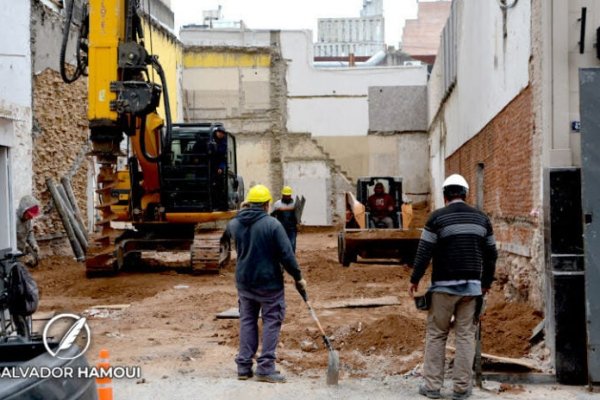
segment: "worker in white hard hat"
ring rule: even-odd
[[[453,370],[453,399],[464,399],[470,396],[472,388],[472,369],[475,352],[475,333],[479,311],[476,306],[490,287],[494,278],[497,251],[491,221],[484,213],[466,204],[469,186],[464,177],[458,174],[452,174],[443,182],[444,207],[435,211],[430,215],[422,234],[415,259],[413,272],[410,281],[409,293],[412,297],[418,289],[418,284],[433,258],[431,284],[428,290],[431,299],[428,311],[425,356],[423,371],[424,383],[419,389],[420,394],[429,398],[441,398],[440,390],[443,384],[446,343],[450,327],[451,317],[455,318],[456,349]]]
[[[282,197],[274,205],[271,215],[278,219],[283,226],[292,245],[295,254],[296,246],[297,228],[298,222],[296,214],[296,202],[292,197],[293,191],[290,186],[284,186],[281,192]]]

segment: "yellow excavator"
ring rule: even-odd
[[[169,95],[164,71],[156,55],[150,54],[146,47],[139,0],[90,0],[83,4],[83,13],[77,45],[76,68],[69,70],[65,63],[67,43],[73,16],[74,0],[66,4],[66,17],[60,64],[63,80],[69,84],[84,74],[88,76],[88,116],[93,155],[99,168],[97,179],[98,208],[101,217],[97,224],[96,234],[87,251],[85,264],[88,276],[117,271],[129,264],[136,264],[143,251],[191,251],[191,271],[215,271],[229,259],[229,244],[221,241],[221,232],[217,229],[206,231],[198,229],[200,224],[228,220],[235,216],[243,195],[243,180],[237,175],[235,138],[221,123],[209,122],[189,124],[174,124],[171,120]],[[119,230],[112,228],[115,221],[129,222],[134,229]],[[165,119],[156,112],[162,95]],[[151,69],[160,78],[160,84],[152,80]],[[126,167],[116,168],[120,160],[125,160]]]

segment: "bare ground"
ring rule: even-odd
[[[327,354],[315,325],[288,276],[286,280],[287,313],[278,354],[279,368],[291,379],[287,389],[265,389],[265,385],[253,382],[246,386],[235,380],[234,358],[238,341],[238,321],[215,319],[217,313],[237,306],[233,265],[217,275],[195,276],[179,273],[174,269],[122,273],[115,277],[86,279],[83,266],[66,257],[45,258],[33,274],[41,289],[41,311],[67,311],[89,315],[93,343],[87,355],[93,363],[100,348],[109,348],[113,365],[140,365],[146,379],[137,383],[122,381],[116,382],[116,388],[127,398],[145,398],[150,391],[155,398],[182,398],[193,392],[192,387],[214,386],[212,398],[229,398],[245,392],[242,398],[273,397],[278,393],[292,399],[295,385],[314,391],[308,398],[331,398],[348,397],[356,391],[366,390],[367,398],[387,398],[406,390],[407,399],[415,393],[422,360],[425,314],[417,311],[407,293],[410,268],[393,264],[354,264],[348,269],[337,263],[336,230],[317,230],[300,233],[298,240],[298,258],[308,283],[308,292],[322,324],[339,352],[341,361],[340,390],[349,390],[348,395],[322,388],[327,364]],[[525,357],[530,351],[528,337],[542,317],[526,304],[507,303],[498,287],[489,298],[483,326],[483,352],[507,357]],[[373,298],[391,295],[399,297],[399,305],[370,308],[349,308],[327,309],[320,307],[327,302],[355,298]],[[523,398],[527,391],[512,390],[511,386],[502,391],[499,386],[494,391],[507,398]],[[94,306],[128,304],[125,309],[90,313]],[[185,260],[168,262],[172,266],[185,264]],[[145,264],[158,264],[155,259]],[[377,382],[371,389],[368,382]]]

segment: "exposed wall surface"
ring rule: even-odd
[[[429,2],[419,2],[417,19],[412,19],[406,20],[403,30],[402,39],[402,50],[407,53],[416,58],[424,56],[435,56],[439,47],[440,41],[440,35],[448,17],[450,11],[451,1],[433,1]]]
[[[456,86],[452,94],[460,99],[452,113],[452,122],[446,117],[449,133],[446,139],[447,154],[451,154],[475,135],[529,84],[529,63],[531,43],[530,38],[531,12],[530,2],[526,1],[519,2],[515,7],[508,10],[505,17],[497,2],[458,0],[459,5],[457,55],[458,53]],[[436,115],[441,104],[441,98],[433,99],[433,105],[438,107],[429,115]],[[430,86],[443,85],[433,73]],[[440,96],[446,95],[438,89],[433,89]]]
[[[239,171],[248,187],[255,183],[269,184],[276,192],[281,185],[290,184],[297,187],[297,193],[308,198],[303,223],[314,225],[325,225],[336,223],[344,213],[343,204],[339,199],[345,190],[351,190],[352,184],[344,174],[337,155],[332,157],[311,139],[311,135],[350,135],[366,137],[369,130],[369,87],[377,87],[373,100],[377,107],[386,106],[391,112],[398,113],[397,106],[403,106],[402,112],[412,117],[404,120],[395,117],[378,126],[388,134],[408,130],[425,130],[425,87],[427,72],[425,67],[370,68],[315,70],[312,66],[312,45],[307,31],[258,31],[206,30],[192,27],[182,29],[181,38],[185,46],[183,80],[185,121],[222,121],[238,138]],[[405,148],[401,145],[398,150],[398,140],[393,140],[392,152],[380,152],[381,157],[368,159],[365,147],[357,148],[367,164],[366,170],[399,165],[394,155]],[[424,154],[417,160],[405,163],[427,175],[426,147],[420,147],[411,154]],[[408,147],[418,147],[408,136],[405,140]],[[419,193],[427,192],[427,183],[418,189]],[[425,134],[421,134],[419,140],[426,146]],[[408,98],[413,94],[418,98],[411,103]],[[419,182],[427,181],[418,177]]]
[[[410,86],[426,86],[427,71],[425,66],[380,67],[354,68],[339,68],[323,70],[314,69],[310,61],[313,57],[309,31],[283,31],[281,37],[282,54],[289,61],[286,79],[288,89],[287,98],[288,121],[286,129],[290,132],[309,132],[315,136],[355,136],[366,135],[369,129],[369,87]],[[330,118],[333,114],[337,118]]]
[[[326,161],[311,161],[303,160],[285,162],[284,175],[284,180],[286,184],[291,186],[296,193],[305,196],[307,200],[302,219],[302,223],[308,225],[331,225],[332,221],[332,215],[327,208],[322,205],[329,205],[329,199],[331,191],[331,172]]]
[[[358,177],[373,176],[403,176],[404,190],[405,194],[414,201],[428,200],[429,188],[429,175],[428,170],[429,150],[427,142],[428,134],[416,132],[388,136],[372,135],[361,137],[316,137],[315,139],[324,149],[340,166],[344,170],[354,183]]]
[[[74,194],[82,211],[87,209],[88,196],[88,170],[90,164],[86,154],[89,150],[88,141],[87,100],[86,79],[81,79],[70,85],[64,83],[58,72],[49,68],[34,76],[34,107],[35,135],[33,157],[34,195],[39,199],[45,212],[43,216],[35,221],[36,232],[41,238],[48,237],[61,236],[64,231],[60,217],[54,205],[46,184],[46,179],[51,178],[58,184],[61,178],[66,176],[71,178]]]
[[[396,132],[427,131],[427,90],[426,86],[407,86],[385,87],[372,86],[368,89],[369,125],[369,132]]]
[[[477,135],[446,159],[446,174],[461,173],[470,183],[468,202],[475,205],[478,191],[483,192],[483,210],[491,217],[498,247],[503,256],[498,264],[497,277],[505,286],[506,293],[513,299],[527,300],[540,310],[543,305],[543,290],[539,281],[542,274],[544,260],[532,252],[532,245],[539,241],[541,226],[533,209],[538,194],[533,185],[534,176],[538,173],[532,169],[533,148],[532,143],[533,132],[532,93],[529,87],[524,91],[500,113]],[[483,166],[483,187],[479,189],[477,175]]]
[[[0,19],[2,23],[0,27],[0,146],[2,146],[2,168],[0,182],[4,183],[0,189],[5,195],[0,198],[0,228],[6,233],[0,236],[0,248],[15,247],[15,227],[16,209],[22,196],[31,194],[32,188],[31,154],[32,150],[31,129],[32,125],[31,96],[31,58],[29,25],[31,1],[19,1],[17,2],[4,2],[0,10]]]
[[[156,23],[149,24],[147,17],[142,20],[145,33],[147,49],[153,54],[157,55],[160,63],[164,70],[166,77],[172,120],[176,122],[180,121],[181,117],[178,113],[180,108],[179,104],[181,97],[178,84],[180,71],[179,67],[182,63],[182,57],[183,51],[182,46],[173,33]],[[158,111],[161,116],[165,116],[164,105],[164,95],[163,93]],[[158,74],[151,70],[151,78],[156,82],[161,84]]]
[[[235,48],[225,49],[221,47],[190,47],[185,51],[183,76],[185,105],[184,110],[185,121],[222,121],[232,132],[264,132],[271,129],[273,122],[269,112],[271,105],[271,77],[270,73],[271,57],[271,48]]]

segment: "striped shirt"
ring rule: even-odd
[[[489,288],[494,278],[497,251],[491,223],[488,217],[483,213],[461,201],[455,201],[450,203],[445,207],[432,213],[427,222],[422,234],[415,259],[413,272],[411,278],[411,283],[418,283],[423,276],[431,259],[433,259],[432,282],[460,280],[480,280],[482,288]]]

